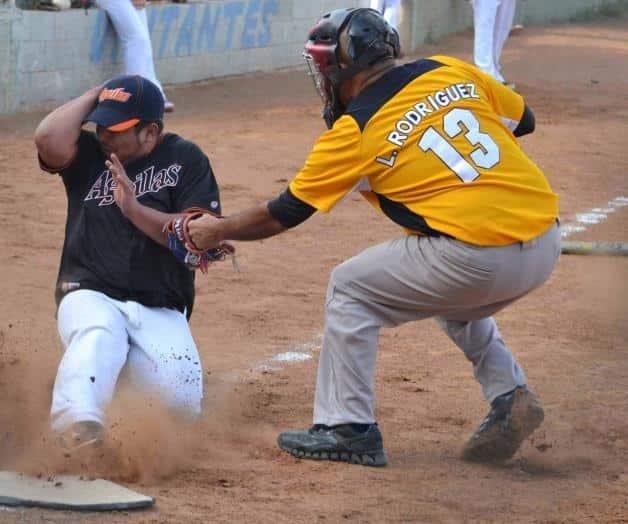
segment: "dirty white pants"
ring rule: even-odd
[[[500,247],[481,248],[444,237],[437,238],[408,236],[372,247],[336,267],[332,273],[326,298],[326,325],[318,369],[313,424],[374,423],[374,378],[379,331],[381,327],[393,327],[409,321],[435,317],[445,332],[473,364],[475,376],[489,402],[498,396],[526,383],[524,372],[506,346],[491,315],[542,284],[550,275],[560,254],[560,237],[558,226],[554,225],[544,234],[529,242]],[[430,343],[418,335],[422,345]],[[408,362],[409,370],[419,363]]]
[[[504,83],[504,78],[501,73],[501,54],[512,27],[516,8],[516,0],[472,0],[474,20],[474,61],[476,66],[499,81]]]
[[[143,76],[157,85],[166,99],[162,86],[156,76],[153,57],[152,47],[145,8],[136,9],[130,0],[97,0],[97,5],[106,12],[113,25],[122,47],[125,72],[128,75],[138,75]]]
[[[164,308],[150,308],[133,301],[124,302],[112,299],[106,295],[92,290],[77,290],[66,295],[60,303],[57,317],[59,334],[65,350],[54,384],[51,412],[52,429],[61,432],[78,421],[95,421],[104,425],[106,407],[111,402],[119,376],[124,369],[125,377],[138,392],[146,397],[147,404],[153,398],[191,418],[200,415],[202,395],[202,368],[198,352],[185,315],[176,310]]]

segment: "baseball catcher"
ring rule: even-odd
[[[191,238],[199,249],[215,247],[225,240],[252,240],[270,237],[298,225],[318,211],[327,213],[351,191],[357,191],[383,215],[402,228],[401,236],[369,248],[334,268],[327,291],[325,332],[319,361],[312,427],[280,433],[278,447],[298,457],[351,462],[371,466],[384,466],[387,460],[375,410],[374,374],[380,328],[433,317],[469,360],[491,409],[462,450],[467,460],[498,461],[508,460],[543,420],[544,412],[519,363],[506,345],[492,315],[542,284],[550,276],[559,255],[558,199],[543,173],[519,146],[518,138],[534,131],[534,115],[521,96],[471,64],[441,54],[403,64],[398,61],[401,53],[398,33],[375,9],[338,9],[324,15],[307,36],[304,57],[323,103],[323,117],[329,129],[319,137],[300,171],[280,195],[266,203],[221,220],[205,215],[188,223]]]

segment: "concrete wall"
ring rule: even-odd
[[[157,74],[164,85],[183,83],[219,76],[302,65],[301,53],[305,35],[321,14],[335,8],[370,5],[370,0],[206,0],[201,3],[175,4],[156,3],[147,8]],[[122,72],[119,47],[113,30],[104,13],[97,9],[75,9],[57,12],[19,10],[5,0],[0,0],[0,115],[67,100],[110,77]],[[466,0],[403,0],[401,31],[403,47],[408,53],[423,43],[472,26],[472,16],[469,4]],[[517,20],[527,24],[567,19],[581,11],[612,2],[603,0],[519,0]]]
[[[213,77],[294,66],[303,63],[301,55],[306,33],[322,13],[338,7],[363,5],[365,0],[209,0],[202,3],[175,4],[157,3],[146,8],[153,46],[157,75],[163,84],[179,84]],[[97,9],[74,9],[57,12],[21,10],[0,2],[0,114],[24,110],[43,103],[63,101],[76,96],[107,78],[122,72],[121,55],[116,36],[104,12]]]

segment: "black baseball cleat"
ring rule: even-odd
[[[525,439],[529,437],[540,425],[544,418],[544,412],[535,394],[528,390],[526,386],[519,386],[510,392],[496,398],[491,404],[491,409],[487,416],[465,445],[462,456],[465,460],[477,462],[500,462],[511,458]]]
[[[363,426],[356,424],[344,424],[331,427],[323,425],[314,425],[309,430],[293,431],[281,433],[278,438],[278,444],[281,449],[290,453],[297,458],[319,460],[341,461],[368,466],[381,467],[387,465],[387,459],[383,446],[382,436],[376,423]]]

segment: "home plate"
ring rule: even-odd
[[[89,480],[81,477],[70,475],[61,475],[37,478],[9,471],[0,471],[0,505],[11,506],[25,506],[68,510],[101,511],[143,508],[152,506],[155,502],[153,498],[130,490],[125,487],[103,479]]]

